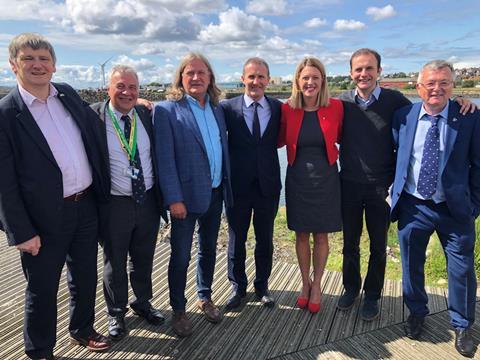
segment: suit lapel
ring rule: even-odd
[[[269,132],[270,132],[273,127],[273,119],[277,118],[277,108],[273,106],[271,101],[266,95],[265,97],[270,107],[270,118],[265,129],[262,137],[261,140],[265,137],[267,137]]]
[[[40,149],[49,160],[58,167],[58,165],[49,146],[47,141],[39,127],[28,109],[28,108],[21,97],[17,87],[14,91],[13,98],[19,111],[16,117],[21,123],[34,142]]]
[[[253,136],[246,122],[243,110],[244,99],[243,94],[236,99],[232,105],[232,109],[234,113],[235,117],[235,121],[239,123],[238,125],[240,129],[249,140],[249,141],[254,142]]]
[[[461,115],[454,109],[454,104],[451,100],[449,104],[449,109],[447,122],[445,132],[446,139],[445,140],[445,152],[441,166],[440,173],[442,173],[446,165],[450,155],[453,149],[456,138],[458,133],[458,129],[460,125],[460,121],[456,118]]]
[[[72,118],[75,122],[79,129],[82,135],[83,142],[86,147],[88,145],[84,142],[86,141],[86,136],[85,136],[87,132],[85,127],[86,125],[84,121],[80,121],[78,115],[79,109],[74,107],[73,103],[70,101],[68,96],[55,84],[53,84],[56,88],[58,92],[58,98],[65,108],[70,114]]]
[[[177,102],[176,101],[176,106],[179,113],[181,113],[184,120],[188,128],[191,130],[194,137],[200,145],[205,154],[207,154],[206,148],[202,137],[201,132],[194,115],[187,101],[184,96],[184,98]]]
[[[408,114],[406,118],[406,123],[404,129],[403,138],[404,148],[406,151],[400,153],[408,154],[408,158],[411,153],[414,141],[418,121],[418,117],[422,104],[423,103],[417,103],[412,106],[411,110]],[[401,128],[399,136],[402,137],[402,130]]]

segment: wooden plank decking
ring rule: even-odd
[[[431,312],[436,314],[428,317],[425,341],[414,342],[403,337],[402,323],[409,314],[402,304],[401,283],[386,280],[381,306],[381,316],[372,322],[365,322],[359,318],[360,299],[349,312],[338,311],[335,306],[342,289],[340,273],[326,272],[323,285],[324,296],[321,313],[314,315],[294,307],[301,281],[296,265],[275,262],[270,282],[270,288],[276,300],[275,309],[265,309],[254,298],[252,285],[249,289],[248,302],[241,312],[226,313],[223,321],[216,325],[207,322],[194,306],[196,297],[195,280],[195,256],[189,271],[187,284],[188,312],[194,324],[194,334],[188,339],[177,339],[169,325],[171,310],[168,304],[167,272],[169,252],[168,237],[161,233],[157,247],[153,274],[154,292],[153,305],[161,309],[167,319],[166,324],[156,327],[149,325],[131,313],[127,313],[127,324],[131,334],[106,353],[94,354],[79,347],[70,345],[68,339],[68,292],[63,275],[58,298],[58,322],[56,355],[66,360],[85,359],[257,359],[277,358],[287,360],[302,359],[358,358],[363,359],[396,358],[400,359],[455,358],[452,333],[448,324],[445,291],[441,289],[428,288]],[[17,252],[14,248],[8,248],[2,232],[0,239],[0,360],[24,360],[22,332],[24,280]],[[226,256],[222,253],[218,255],[213,293],[213,301],[219,305],[225,304],[231,290],[226,275]],[[99,332],[107,334],[107,322],[100,279],[97,288],[96,327]],[[250,281],[254,276],[254,263],[250,258],[246,264]],[[480,329],[474,326],[475,341],[480,342]],[[102,255],[98,260],[99,280],[102,275]]]

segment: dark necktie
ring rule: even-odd
[[[258,101],[253,103],[254,107],[254,114],[253,121],[252,134],[254,138],[257,143],[260,142],[261,136],[260,123],[257,109],[259,105]]]
[[[430,199],[436,191],[438,178],[439,168],[440,144],[438,122],[440,116],[435,116],[427,115],[427,117],[431,122],[431,126],[428,130],[425,139],[423,152],[417,187],[417,192],[426,199]]]
[[[134,162],[130,161],[130,166],[134,166],[135,168],[139,170],[137,178],[131,178],[132,186],[132,196],[137,204],[141,204],[144,202],[146,190],[144,179],[144,177],[139,155],[138,146],[135,153]],[[131,123],[129,115],[125,115],[120,118],[124,121],[124,133],[125,137],[128,141],[130,137],[131,127]]]

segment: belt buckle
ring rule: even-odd
[[[79,192],[75,194],[73,201],[77,202],[78,201],[79,201],[85,192],[86,191],[81,191],[83,192]]]

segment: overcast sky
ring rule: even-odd
[[[234,81],[239,79],[244,61],[249,56],[261,56],[270,63],[272,75],[290,80],[296,64],[305,54],[319,57],[326,65],[328,75],[348,74],[349,68],[348,61],[352,52],[361,47],[371,47],[383,54],[383,73],[418,71],[425,61],[439,58],[452,61],[456,67],[480,66],[480,1],[410,0],[397,1],[349,0],[150,0],[0,0],[0,85],[12,85],[16,81],[9,67],[7,46],[13,36],[24,31],[38,32],[46,36],[55,47],[58,60],[55,81],[65,81],[78,88],[101,86],[101,73],[99,64],[112,57],[106,67],[107,71],[115,63],[130,64],[139,71],[141,83],[169,82],[180,58],[189,51],[199,51],[211,59],[218,81]]]

